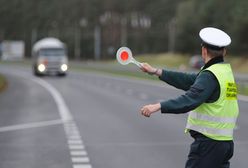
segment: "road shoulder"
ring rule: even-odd
[[[6,89],[7,87],[7,81],[4,75],[0,74],[0,93]]]

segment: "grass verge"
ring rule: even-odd
[[[0,75],[0,92],[1,92],[6,88],[7,84],[6,78],[1,74]]]

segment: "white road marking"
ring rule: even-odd
[[[51,85],[45,81],[41,79],[37,78],[32,78],[32,80],[38,83],[50,92],[54,99],[57,105],[60,116],[63,121],[72,121],[73,119],[73,118],[64,100],[59,92]]]
[[[89,161],[90,161],[88,157],[73,157],[71,158],[73,163],[89,163]]]
[[[77,164],[72,166],[74,167],[72,168],[91,168],[93,167],[89,164]]]
[[[240,95],[238,95],[238,99],[242,101],[248,102],[248,96]]]
[[[81,139],[81,136],[79,135],[71,135],[66,138],[73,140],[77,140]]]
[[[68,144],[73,145],[81,145],[82,143],[82,141],[80,140],[70,140],[69,138],[68,143]]]
[[[59,119],[59,120],[44,121],[40,122],[31,123],[23,124],[14,125],[10,126],[0,127],[0,132],[16,131],[17,130],[28,129],[32,128],[45,127],[55,125],[63,124],[63,121]]]
[[[79,135],[79,131],[71,130],[67,131],[69,130],[66,130],[66,134],[69,136],[73,135],[72,136],[74,135],[77,136]]]
[[[74,134],[78,134],[79,132],[77,128],[65,126],[65,131],[68,133]]]
[[[92,167],[89,163],[89,159],[85,150],[85,147],[82,142],[81,138],[80,133],[74,120],[72,115],[69,110],[63,98],[59,92],[51,85],[42,79],[36,78],[31,79],[36,82],[48,90],[54,99],[56,103],[61,119],[64,123],[64,130],[67,138],[68,144],[69,149],[70,149],[72,164],[73,164],[73,168],[92,168]],[[71,155],[76,151],[86,155],[78,155],[78,157],[75,157],[75,155]],[[74,141],[71,140],[78,140],[73,143],[72,142]],[[81,164],[82,163],[88,163],[86,164]],[[80,163],[80,164],[76,164],[76,163]],[[74,143],[77,142],[76,144]]]
[[[76,129],[77,128],[75,124],[73,124],[70,122],[68,123],[66,123],[65,126],[66,128],[71,129]]]
[[[248,141],[234,141],[235,145],[248,145]]]
[[[69,144],[70,151],[71,150],[84,150],[86,148],[82,145],[73,145]]]
[[[85,151],[72,151],[70,152],[71,156],[87,156],[87,152]]]
[[[74,127],[75,129],[76,125],[77,124],[70,122],[69,122],[65,124],[67,125],[65,126],[70,127]]]
[[[65,125],[65,129],[68,131],[73,130],[77,130],[77,127],[75,126],[69,125],[71,126]]]

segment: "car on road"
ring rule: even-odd
[[[32,50],[33,66],[33,71],[34,75],[38,76],[52,74],[56,74],[60,76],[65,76],[67,72],[68,68],[68,62],[67,49],[65,44],[58,39],[50,37],[39,40],[33,46]]]
[[[192,56],[189,62],[190,67],[196,69],[200,69],[204,66],[204,62],[201,55],[195,55],[193,56]]]

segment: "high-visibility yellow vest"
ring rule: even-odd
[[[186,131],[190,130],[194,130],[201,133],[206,136],[212,139],[217,140],[233,140],[233,131],[236,125],[236,121],[239,113],[237,98],[237,88],[234,79],[232,70],[230,64],[218,63],[220,64],[215,64],[204,70],[203,71],[207,70],[212,72],[218,80],[220,87],[220,95],[218,100],[212,103],[204,103],[194,110],[189,113],[186,129]]]

